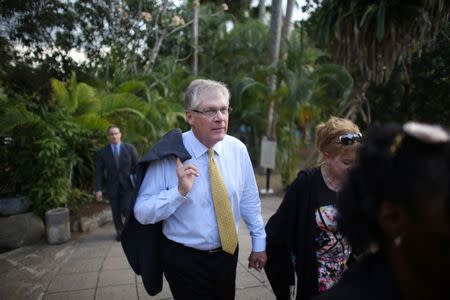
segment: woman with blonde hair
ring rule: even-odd
[[[297,276],[297,290],[296,299],[305,300],[332,287],[339,279],[342,273],[346,268],[351,252],[350,246],[337,229],[336,214],[336,203],[338,194],[348,171],[352,166],[356,158],[356,154],[361,142],[362,135],[358,127],[351,120],[335,117],[331,117],[328,121],[317,125],[315,146],[320,158],[319,165],[313,168],[302,170],[290,185],[278,210],[269,220],[266,227],[267,237],[267,250],[268,260],[265,270],[277,299],[290,299],[290,286],[295,285],[294,272]]]

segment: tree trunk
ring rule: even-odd
[[[264,19],[266,12],[265,0],[259,0],[258,9],[258,20],[262,22],[264,21]]]
[[[192,66],[192,71],[194,75],[198,75],[198,32],[199,14],[199,10],[200,4],[199,0],[195,0],[193,4],[194,8],[193,27],[193,44],[194,50]]]
[[[281,9],[282,0],[273,0],[272,5],[271,22],[270,26],[269,49],[269,65],[272,69],[276,70],[278,66],[279,58],[281,35],[282,16]],[[274,99],[272,99],[269,106],[268,117],[267,136],[271,138],[275,138],[276,132],[275,128],[274,107],[275,106]],[[267,80],[268,82],[270,93],[272,94],[276,91],[277,87],[277,78],[275,74],[269,75]]]
[[[152,72],[154,66],[162,44],[166,36],[167,32],[167,27],[164,27],[159,34],[158,29],[155,33],[156,37],[156,40],[151,52],[150,51],[149,60],[147,64],[146,73],[149,74]],[[158,19],[163,16],[165,15],[169,2],[168,0],[164,0],[161,11],[156,17],[155,20],[156,20],[155,24],[158,24]]]
[[[132,65],[133,63],[133,75],[137,75],[138,73],[138,61],[137,56],[135,51],[133,54]],[[142,0],[139,0],[137,9],[136,14],[137,18],[141,18],[141,16],[143,5]]]
[[[287,59],[287,41],[289,40],[291,32],[292,32],[292,26],[291,22],[295,3],[295,0],[287,0],[287,4],[285,17],[284,17],[282,30],[281,39],[281,56],[283,60]]]
[[[357,90],[357,92],[354,97],[350,103],[346,113],[345,118],[355,121],[359,113],[366,124],[370,124],[371,120],[371,112],[370,105],[369,101],[366,96],[366,93],[370,85],[370,81],[364,81],[361,85]]]
[[[294,6],[295,4],[295,0],[287,0],[286,14],[285,15],[283,24],[282,35],[282,39],[287,40],[289,40],[290,34],[292,30],[292,24],[291,24]]]
[[[146,73],[149,74],[151,73],[155,64],[156,60],[157,57],[163,41],[164,41],[166,34],[166,29],[163,29],[163,30],[159,36],[158,36],[154,46],[152,50],[150,55],[148,64],[147,71]]]

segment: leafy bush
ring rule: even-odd
[[[74,188],[69,191],[67,198],[67,206],[69,209],[72,219],[76,219],[81,216],[80,215],[80,210],[88,204],[92,203],[93,201],[93,196],[85,191],[81,190],[77,188]]]
[[[83,136],[87,136],[86,132],[78,125],[62,114],[58,113],[44,113],[42,116],[42,121],[39,125],[32,128],[23,129],[21,128],[16,131],[17,137],[14,141],[13,149],[15,149],[21,158],[14,162],[15,168],[21,177],[22,187],[23,191],[32,199],[33,208],[39,215],[43,216],[46,210],[57,207],[66,205],[68,194],[72,184],[72,173],[76,166],[80,165],[80,155],[76,151],[78,144],[89,143]]]

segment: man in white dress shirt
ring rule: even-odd
[[[183,144],[193,158],[182,163],[173,157],[154,162],[148,168],[140,189],[134,208],[135,217],[141,224],[153,224],[163,220],[163,269],[175,299],[234,299],[238,246],[231,252],[222,248],[221,238],[211,189],[208,162],[208,149],[217,164],[224,181],[235,227],[230,229],[235,233],[239,228],[239,223],[241,216],[249,229],[252,240],[252,251],[249,257],[249,267],[261,270],[265,265],[267,258],[265,251],[266,236],[261,213],[259,196],[252,165],[245,145],[237,139],[227,134],[229,114],[231,110],[229,106],[230,93],[224,84],[210,80],[195,80],[188,87],[185,97],[186,116],[191,130],[183,133]]]

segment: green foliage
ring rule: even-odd
[[[255,20],[247,20],[241,23],[234,20],[227,14],[208,18],[202,18],[201,27],[203,31],[200,36],[204,42],[200,52],[200,68],[199,73],[207,77],[221,80],[228,83],[235,79],[237,74],[247,75],[251,75],[263,67],[265,68],[267,63],[268,39],[268,27],[261,23]]]
[[[197,77],[221,80],[229,86],[231,93],[230,133],[242,139],[248,147],[253,161],[258,163],[261,136],[266,134],[269,102],[274,101],[278,148],[277,165],[285,184],[289,183],[300,168],[305,165],[306,149],[311,145],[314,125],[332,115],[343,115],[358,92],[363,78],[389,78],[390,67],[397,66],[387,86],[374,86],[366,93],[373,103],[373,115],[380,120],[400,120],[413,119],[449,123],[448,99],[448,39],[440,35],[437,48],[424,50],[421,57],[416,48],[440,31],[448,5],[441,0],[411,5],[405,1],[335,1],[307,0],[306,11],[318,7],[308,22],[297,23],[288,41],[284,41],[284,50],[277,69],[268,66],[269,26],[245,15],[249,1],[230,4],[230,11],[224,11],[219,2],[202,2],[200,8],[199,33],[199,68],[196,76],[191,73],[192,46],[192,3],[177,6],[171,1],[136,0],[52,1],[0,1],[0,27],[5,29],[0,40],[0,83],[5,93],[0,92],[0,137],[9,144],[0,147],[0,155],[2,172],[0,182],[13,182],[17,192],[33,194],[37,211],[57,205],[77,206],[87,201],[87,192],[93,189],[94,158],[96,149],[106,142],[105,129],[113,122],[121,127],[124,140],[135,144],[142,155],[168,130],[175,127],[187,128],[182,97],[188,84]],[[81,49],[87,59],[77,63],[68,54],[71,49]],[[314,28],[323,49],[319,49],[304,29],[308,26]],[[266,81],[270,74],[277,74],[277,90],[271,94]],[[399,56],[404,64],[411,58],[412,72],[395,64]],[[351,73],[334,61],[348,62],[352,66]],[[19,53],[17,43],[26,46]]]
[[[337,60],[347,66],[355,66],[361,74],[363,79],[379,84],[386,83],[397,63],[406,60],[425,45],[434,39],[448,21],[450,6],[448,1],[442,0],[416,1],[411,5],[411,1],[361,0],[338,1],[334,0],[324,0],[315,14],[316,21],[315,30],[318,41],[325,47],[329,47],[336,56]]]
[[[25,190],[29,190],[29,194],[33,202],[33,208],[42,216],[47,209],[64,206],[70,185],[68,173],[68,165],[64,158],[64,152],[67,151],[67,147],[62,139],[56,135],[51,137],[43,138],[35,142],[36,149],[39,149],[37,153],[37,159],[34,160],[34,166],[37,170],[33,174],[32,178],[35,180],[32,184],[25,186]],[[25,159],[25,162],[31,164],[31,160]]]
[[[146,91],[147,87],[145,83],[146,82],[135,80],[131,81],[127,81],[122,83],[118,86],[114,88],[114,92],[119,93],[136,93],[140,91]]]
[[[15,127],[18,126],[23,126],[39,122],[39,118],[36,115],[29,111],[27,109],[23,104],[19,103],[14,104],[9,106],[3,106],[0,112],[0,134],[4,135]]]
[[[104,90],[102,100],[104,105],[110,107],[114,106],[118,102],[113,102],[121,97],[120,103],[130,106],[131,104],[135,109],[134,113],[139,117],[133,118],[130,114],[122,113],[121,117],[116,119],[114,123],[118,124],[122,129],[125,139],[135,144],[139,153],[142,153],[147,150],[166,132],[175,127],[185,127],[185,114],[183,106],[183,97],[184,91],[188,84],[193,78],[184,66],[178,65],[174,57],[170,56],[161,59],[151,74],[134,74],[124,70],[117,70],[114,76],[115,80],[111,82],[110,92]],[[117,117],[116,113],[106,114],[107,117]]]
[[[450,26],[448,25],[437,38],[435,46],[424,49],[424,51],[413,56],[410,67],[411,71],[406,73],[403,67],[396,67],[390,80],[385,86],[375,86],[369,89],[368,95],[373,101],[373,114],[375,120],[382,121],[393,121],[404,122],[408,120],[414,120],[424,122],[441,124],[450,128],[450,103],[448,95],[450,94],[450,41],[449,37],[450,33]]]
[[[347,102],[353,87],[353,80],[349,73],[341,66],[328,63],[320,63],[327,54],[314,47],[312,43],[301,28],[297,28],[293,33],[287,45],[288,56],[279,73],[280,86],[278,90],[277,113],[277,144],[278,148],[277,159],[278,169],[282,177],[283,184],[287,185],[294,179],[299,169],[312,163],[305,161],[305,158],[300,156],[300,149],[307,148],[311,142],[308,138],[315,124],[331,115],[339,115]]]
[[[10,150],[19,158],[10,162],[20,176],[21,192],[27,195],[32,199],[33,209],[42,217],[47,209],[66,205],[67,195],[71,187],[76,185],[80,178],[72,182],[73,177],[83,175],[80,171],[86,165],[81,150],[83,144],[93,148],[92,141],[87,131],[64,113],[56,111],[43,113],[40,117],[41,123],[37,126],[32,128],[20,126],[16,126],[12,132],[13,142]]]
[[[77,188],[74,188],[69,191],[67,198],[67,206],[69,209],[72,220],[76,219],[80,217],[80,210],[87,205],[91,203],[93,203],[94,199],[93,195],[86,192]]]
[[[299,148],[310,143],[305,138],[315,123],[328,117],[330,113],[339,114],[348,99],[353,87],[353,79],[343,67],[329,63],[325,64],[320,62],[326,55],[322,50],[316,49],[303,31],[299,27],[295,29],[287,43],[287,57],[276,71],[268,67],[266,59],[267,55],[268,26],[252,19],[241,23],[223,16],[211,21],[209,29],[214,28],[219,32],[205,33],[209,41],[201,54],[210,59],[201,70],[205,76],[221,80],[230,84],[232,113],[230,117],[230,133],[244,140],[254,160],[259,156],[260,138],[266,134],[268,106],[271,100],[276,101],[277,139],[278,144],[277,167],[285,183],[289,183],[298,171],[300,164]],[[269,74],[277,73],[279,88],[271,95],[266,81]],[[224,24],[229,24],[228,31]]]
[[[243,75],[236,77],[231,83],[230,89],[232,96],[230,104],[233,109],[232,113],[230,114],[229,129],[230,132],[245,142],[249,151],[251,157],[255,160],[259,155],[259,143],[265,129],[266,123],[265,118],[267,114],[267,109],[269,101],[268,94],[268,88],[264,80],[260,81],[255,73],[255,78],[250,77]]]
[[[35,211],[41,215],[49,208],[66,205],[67,195],[72,187],[84,190],[92,189],[92,182],[94,167],[93,158],[100,132],[102,137],[110,123],[123,118],[130,120],[137,119],[148,123],[145,113],[149,111],[149,105],[138,97],[132,94],[124,93],[99,96],[96,89],[84,83],[78,83],[74,74],[67,84],[54,79],[51,82],[53,91],[51,105],[42,109],[34,109],[12,99],[2,100],[5,104],[0,110],[2,129],[2,134],[6,134],[12,138],[11,145],[8,145],[8,165],[17,175],[17,181],[20,188],[19,192],[29,195],[32,200]]]

